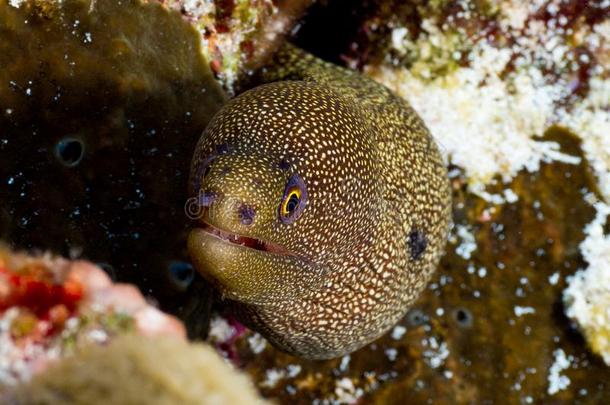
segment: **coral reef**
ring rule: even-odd
[[[610,265],[610,236],[604,233],[604,226],[610,213],[610,206],[598,200],[594,205],[596,212],[595,219],[585,227],[586,238],[581,244],[580,248],[588,265],[587,269],[576,272],[568,281],[568,286],[564,291],[563,297],[566,307],[566,314],[578,324],[587,339],[592,351],[602,356],[606,364],[610,366]]]
[[[588,158],[600,179],[600,190],[608,197],[610,162],[605,136],[610,129],[610,120],[607,115],[610,67],[605,59],[610,52],[610,18],[604,18],[604,3],[594,1],[587,5],[555,0],[542,4],[498,0],[494,1],[451,2],[443,1],[411,6],[421,19],[417,28],[401,22],[397,15],[378,17],[395,23],[388,34],[391,40],[385,47],[382,60],[364,62],[366,72],[412,102],[424,119],[452,162],[465,170],[472,191],[483,191],[484,186],[498,178],[508,182],[521,170],[536,171],[541,161],[576,161],[560,152],[557,144],[540,140],[549,125],[562,125],[581,138]]]
[[[521,170],[538,171],[541,161],[559,161],[577,165],[581,158],[561,152],[558,142],[540,139],[550,125],[560,125],[581,139],[585,157],[595,172],[600,195],[591,195],[584,199],[600,210],[603,204],[597,197],[610,202],[610,63],[610,9],[604,1],[581,2],[552,0],[543,4],[499,0],[482,2],[435,2],[413,6],[421,19],[417,29],[407,24],[392,26],[383,61],[371,61],[365,68],[368,73],[409,99],[421,114],[444,149],[448,159],[465,170],[470,190],[495,203],[509,202],[517,196],[508,188],[497,194],[487,193],[485,186],[498,180],[508,182]],[[609,276],[610,257],[607,253],[607,236],[603,230],[604,216],[587,226],[586,238],[580,247],[588,267],[576,275],[565,294],[568,315],[579,323],[593,350],[608,357],[608,341],[610,289],[604,288]]]
[[[202,50],[215,74],[226,90],[232,94],[248,74],[262,65],[284,40],[287,33],[291,30],[305,10],[314,0],[239,0],[235,1],[213,0],[192,1],[178,0],[158,0],[170,8],[178,11],[201,33],[202,43]]]

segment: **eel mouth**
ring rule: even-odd
[[[198,229],[226,243],[242,246],[246,248],[278,255],[291,256],[297,257],[299,256],[279,244],[229,232],[213,226],[205,222],[204,221]]]

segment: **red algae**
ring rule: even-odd
[[[0,313],[11,307],[17,306],[26,308],[32,311],[38,318],[48,319],[62,307],[72,312],[76,309],[80,301],[83,297],[83,286],[78,282],[74,280],[67,280],[60,284],[56,284],[48,280],[44,280],[46,273],[39,268],[21,270],[23,274],[16,273],[5,268],[0,267],[0,278],[3,277],[8,281],[8,286],[9,292],[7,296],[0,297]]]

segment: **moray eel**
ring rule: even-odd
[[[356,73],[322,61],[295,47],[286,44],[260,75],[264,84],[240,94],[221,109],[204,132],[196,148],[191,169],[191,191],[200,210],[197,225],[189,235],[188,246],[195,268],[218,289],[238,318],[265,336],[273,345],[289,353],[311,359],[327,359],[344,355],[378,338],[403,317],[436,268],[446,240],[451,204],[446,168],[437,147],[425,125],[409,105],[386,88]]]

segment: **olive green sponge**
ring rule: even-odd
[[[234,370],[210,347],[202,344],[192,344],[180,339],[164,337],[146,337],[131,335],[116,338],[107,346],[91,345],[72,356],[55,363],[28,383],[17,387],[11,392],[0,398],[15,404],[155,404],[264,404],[247,378]]]

